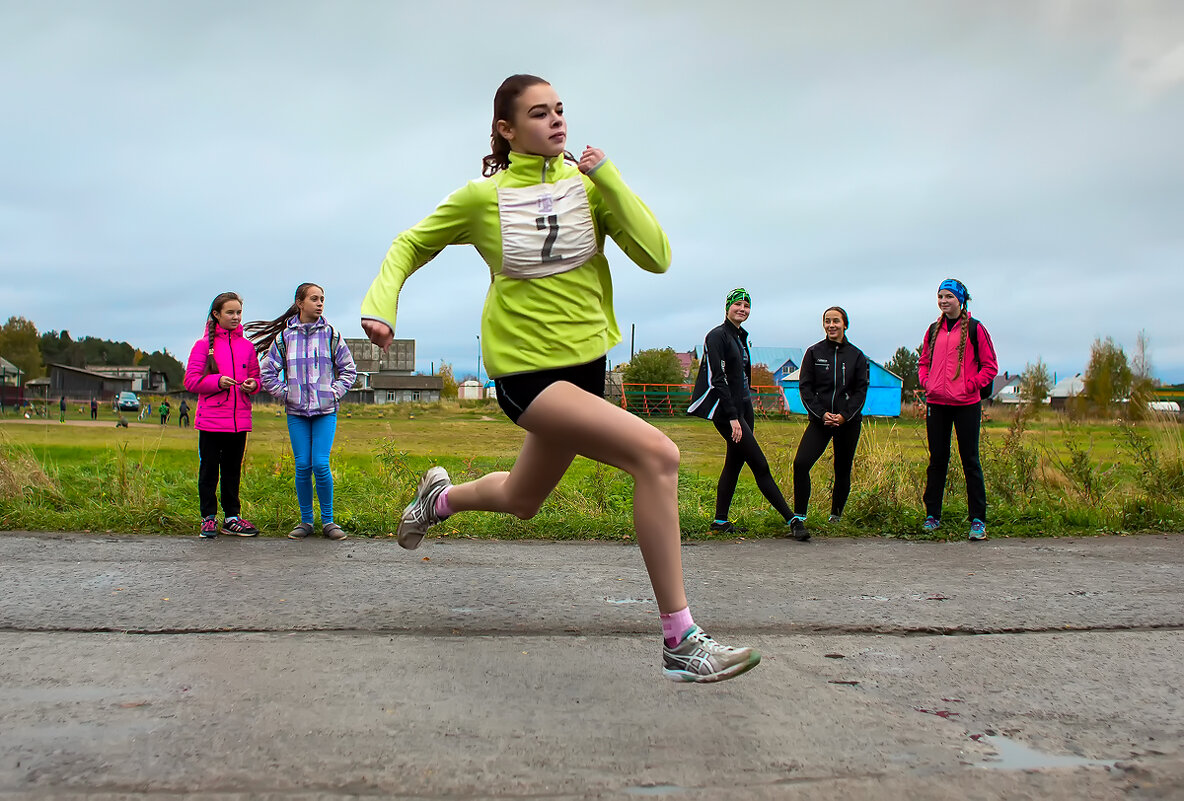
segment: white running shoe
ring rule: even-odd
[[[682,682],[714,682],[730,679],[756,667],[762,659],[759,652],[751,648],[735,648],[719,644],[695,625],[684,640],[676,647],[663,646],[664,676],[670,680]]]
[[[420,480],[414,499],[404,509],[397,531],[397,544],[406,549],[414,549],[419,546],[428,529],[442,520],[435,511],[436,500],[441,492],[452,485],[447,471],[442,467],[437,466],[429,469]]]

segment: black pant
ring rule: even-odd
[[[927,514],[940,520],[950,455],[951,429],[956,430],[960,457],[965,476],[969,518],[986,522],[986,497],[984,479],[979,457],[979,440],[981,416],[981,403],[966,406],[952,406],[933,404],[927,405],[926,430],[930,456],[926,486],[923,498]]]
[[[755,438],[753,431],[754,415],[753,407],[750,403],[741,413],[740,423],[743,434],[739,444],[731,440],[731,421],[717,417],[712,421],[727,443],[725,462],[717,486],[716,519],[726,521],[739,475],[744,465],[748,465],[762,494],[784,519],[788,520],[792,515],[771,473],[767,460]]]
[[[794,512],[804,517],[807,513],[811,491],[810,470],[822,455],[828,443],[833,439],[833,450],[835,475],[832,494],[831,515],[841,515],[850,492],[852,467],[861,431],[861,419],[838,426],[828,426],[811,418],[799,444],[793,464]]]
[[[187,412],[182,412],[179,416],[179,427],[184,427],[188,426],[189,422],[189,416]]]
[[[205,518],[216,515],[218,502],[215,490],[219,483],[219,472],[221,475],[221,501],[224,515],[228,517],[240,515],[239,488],[242,464],[247,436],[246,432],[239,433],[199,431],[199,472],[198,485],[201,516]]]

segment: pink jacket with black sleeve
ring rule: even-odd
[[[252,422],[251,410],[252,406],[251,396],[260,390],[260,368],[254,345],[245,338],[241,325],[232,332],[217,325],[213,344],[214,358],[218,368],[217,372],[205,372],[209,346],[209,338],[203,337],[195,342],[189,357],[183,383],[186,389],[199,395],[192,427],[201,431],[238,433],[250,431]],[[230,376],[237,384],[227,389],[220,388],[219,382],[222,375]],[[248,378],[255,378],[256,388],[248,393],[240,384]]]
[[[978,319],[967,333],[968,339],[962,354],[960,371],[958,355],[963,325],[969,325],[969,317],[947,330],[945,319],[939,321],[937,335],[931,349],[929,336],[925,336],[919,361],[918,373],[921,387],[925,390],[927,403],[954,406],[969,406],[981,402],[980,390],[991,385],[997,373],[997,359],[994,347],[986,327]],[[968,338],[972,335],[977,338],[977,349]]]

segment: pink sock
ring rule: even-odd
[[[687,633],[694,625],[688,606],[676,612],[660,615],[664,639],[667,646],[673,647],[681,643]]]
[[[437,516],[442,520],[454,514],[454,511],[447,501],[447,497],[452,487],[446,487],[437,497],[435,504],[434,510]]]

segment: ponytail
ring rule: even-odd
[[[258,355],[262,356],[266,353],[277,336],[281,335],[291,317],[299,314],[298,302],[306,298],[310,289],[315,288],[323,290],[322,286],[309,282],[299,284],[294,294],[294,301],[283,314],[269,321],[254,321],[248,324],[244,328]]]

